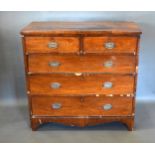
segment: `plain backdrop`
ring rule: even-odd
[[[137,22],[140,26],[143,33],[141,37],[140,49],[139,66],[139,70],[137,90],[137,100],[146,101],[155,101],[155,12],[111,12],[113,11],[107,12],[50,12],[0,12],[0,100],[6,101],[5,104],[13,105],[16,104],[16,99],[26,98],[25,80],[22,45],[21,39],[20,30],[28,24],[33,21],[102,21],[106,20],[115,21],[133,21]],[[3,104],[3,102],[0,103]]]

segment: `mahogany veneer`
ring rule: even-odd
[[[129,55],[128,56],[124,55],[118,55],[114,56],[113,54],[103,55],[95,55],[89,54],[80,56],[71,54],[66,55],[48,54],[39,54],[35,55],[31,54],[33,55],[29,55],[28,62],[29,65],[28,70],[31,74],[40,73],[73,73],[77,72],[88,73],[122,73],[126,74],[131,73],[131,74],[135,72],[136,58],[135,56]],[[56,61],[56,60],[60,62],[60,66],[56,67],[55,68],[50,66],[50,62]],[[104,67],[104,65],[110,60],[112,60],[113,64],[113,67]]]
[[[25,40],[26,49],[28,53],[48,53],[55,52],[62,53],[60,52],[65,53],[75,53],[79,51],[79,39],[75,37],[26,37]],[[49,42],[57,42],[58,46],[57,48],[50,48],[47,46]]]
[[[132,104],[133,98],[131,97],[116,97],[112,98],[108,97],[97,97],[91,96],[79,97],[59,97],[40,96],[36,96],[32,98],[32,106],[33,114],[36,116],[74,116],[72,117],[81,116],[107,116],[120,116],[120,115],[124,116],[128,116],[132,115]],[[61,108],[56,110],[55,109],[51,109],[51,103],[55,103],[56,102],[62,103]],[[103,108],[104,105],[108,103],[111,103],[113,107],[111,110],[104,111]]]
[[[105,95],[112,94],[116,95],[121,94],[133,94],[134,92],[134,77],[131,75],[123,75],[125,76],[119,75],[115,75],[115,76],[107,74],[93,74],[77,76],[73,74],[56,74],[48,75],[44,74],[46,75],[33,75],[29,77],[29,89],[31,93],[32,94],[37,95],[66,95],[70,94],[75,95],[79,95],[100,94]],[[113,84],[112,88],[104,88],[104,83],[107,81],[112,82]],[[50,88],[52,87],[51,85],[55,82],[61,83],[60,88],[56,89]]]
[[[27,86],[27,91],[29,102],[30,118],[32,130],[36,130],[38,126],[44,123],[53,122],[61,123],[67,125],[84,127],[85,126],[111,122],[120,122],[126,125],[129,130],[133,130],[134,124],[136,87],[138,66],[138,53],[139,41],[141,32],[137,24],[130,22],[33,22],[21,31],[23,37],[23,42],[25,67]]]

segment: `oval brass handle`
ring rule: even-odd
[[[104,62],[104,67],[109,68],[113,66],[113,61],[111,60],[107,60],[109,61]]]
[[[62,105],[60,104],[62,103],[56,103],[58,102],[52,104],[52,106],[53,109],[60,109]]]
[[[107,89],[112,88],[113,84],[112,82],[104,82],[103,85],[103,87]]]
[[[49,48],[57,48],[58,47],[58,43],[56,42],[49,42],[48,45]]]
[[[55,89],[59,89],[61,86],[61,84],[57,82],[53,82],[52,84],[51,82],[51,88]]]
[[[54,67],[58,67],[62,64],[58,61],[51,61],[50,63],[49,61],[49,66]]]
[[[112,109],[112,105],[108,103],[106,104],[105,104],[101,107],[105,110],[109,110]]]
[[[108,49],[113,49],[115,47],[115,43],[113,42],[106,42],[104,45],[105,48]]]

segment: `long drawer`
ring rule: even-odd
[[[55,97],[36,96],[32,97],[32,113],[33,115],[44,116],[77,116],[117,116],[121,115],[122,116],[131,115],[132,113],[132,103],[133,99],[129,97],[81,97],[60,97],[62,96],[56,97]]]
[[[135,71],[135,66],[136,58],[133,56],[128,56],[124,55],[120,56],[112,55],[99,55],[89,54],[80,56],[72,54],[61,55],[49,54],[31,54],[33,55],[29,55],[29,60],[28,58],[29,66],[28,64],[29,68],[28,67],[29,72],[34,73],[72,73],[79,72],[83,73],[87,72],[100,73],[134,73]]]
[[[115,75],[115,76],[108,74],[91,74],[87,75],[77,76],[70,74],[63,74],[65,75],[59,74],[46,74],[42,75],[33,75],[29,76],[28,81],[29,79],[29,85],[30,93],[33,94],[62,95],[78,95],[82,94],[86,95],[91,94],[129,94],[134,92],[134,77],[130,75],[122,75],[124,76],[119,75]]]

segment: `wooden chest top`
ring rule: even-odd
[[[21,32],[22,35],[32,36],[36,35],[40,35],[47,36],[52,34],[53,35],[76,35],[140,35],[141,33],[141,31],[137,24],[133,22],[112,22],[108,21],[106,22],[97,21],[93,22],[33,22],[23,29]]]

